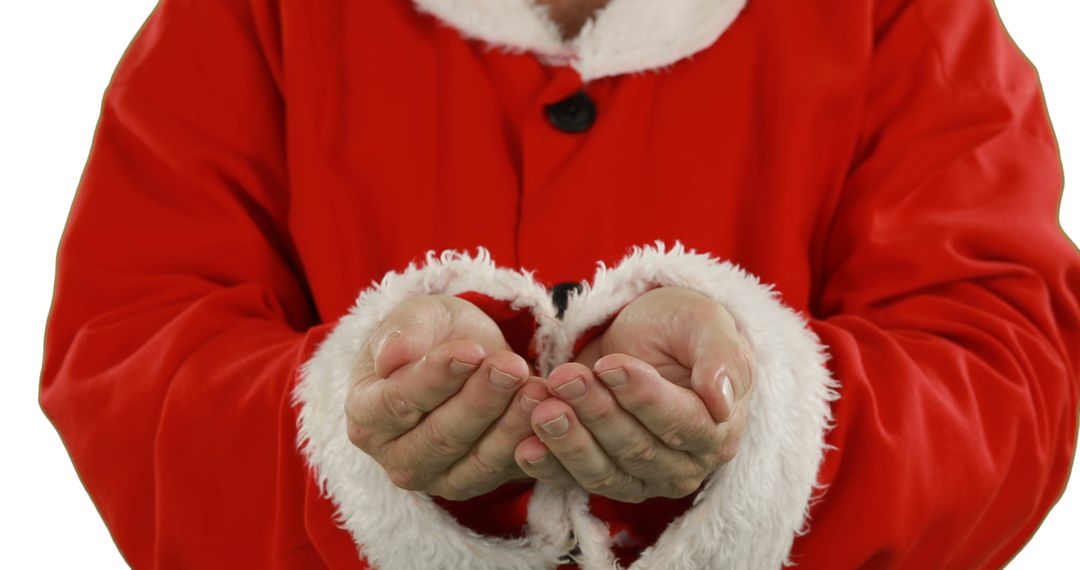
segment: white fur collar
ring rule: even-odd
[[[563,41],[557,27],[548,16],[546,7],[537,5],[534,0],[413,0],[418,8],[433,15],[457,29],[465,36],[514,50],[531,51],[548,64],[569,64],[578,71],[584,81],[615,75],[648,70],[672,64],[712,45],[741,12],[747,0],[612,0],[593,17],[573,40]]]

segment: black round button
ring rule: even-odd
[[[587,131],[595,122],[597,115],[596,105],[584,91],[579,91],[560,101],[544,106],[549,121],[555,128],[568,133],[581,133]]]
[[[569,298],[571,294],[580,294],[584,287],[580,282],[562,282],[553,286],[551,290],[552,300],[557,312],[556,317],[560,319],[562,318],[568,305]]]

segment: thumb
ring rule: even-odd
[[[447,307],[432,297],[427,296],[407,299],[394,308],[385,318],[376,325],[369,340],[369,348],[376,378],[387,378],[397,369],[422,357],[435,343],[439,334],[438,330],[446,320]]]
[[[736,403],[734,384],[725,362],[700,362],[692,369],[691,380],[691,388],[702,400],[713,419],[717,423],[725,422],[734,414]]]
[[[691,387],[703,401],[714,420],[719,423],[731,418],[735,410],[751,387],[751,376],[749,356],[749,345],[738,331],[732,319],[708,319],[698,331],[691,354]]]

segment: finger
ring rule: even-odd
[[[521,387],[508,408],[480,439],[470,452],[453,464],[443,478],[442,485],[464,496],[473,496],[490,491],[505,482],[526,475],[516,464],[515,451],[519,444],[532,435],[530,416],[533,409],[548,395],[542,379],[533,377]]]
[[[691,387],[700,398],[715,422],[720,423],[729,421],[734,415],[738,406],[738,400],[735,395],[735,385],[725,363],[700,363],[692,369]]]
[[[619,468],[581,423],[571,407],[564,402],[554,399],[548,399],[537,406],[532,415],[533,428],[540,440],[571,476],[588,492],[620,500],[633,500],[644,495],[644,482]]]
[[[702,399],[716,422],[728,421],[734,414],[736,408],[752,389],[753,375],[749,345],[735,327],[734,321],[729,316],[725,319],[706,319],[694,335],[691,363],[691,387]]]
[[[534,435],[527,438],[518,445],[514,454],[515,459],[519,467],[526,475],[557,489],[569,489],[577,486],[577,482],[573,477],[550,452],[538,437]]]
[[[489,356],[474,374],[467,379],[462,389],[425,416],[417,426],[393,442],[392,456],[402,464],[423,458],[425,472],[441,472],[471,449],[480,437],[505,411],[511,399],[528,376],[528,367],[524,359],[510,351],[501,351]]]
[[[413,364],[402,368],[386,379],[378,379],[370,384],[358,384],[347,394],[346,415],[349,420],[350,438],[364,450],[376,450],[415,427],[425,415],[459,390],[467,378],[478,369],[483,359],[483,350],[478,344],[467,341],[453,341],[437,346]]]
[[[458,340],[444,343],[435,347],[413,363],[397,370],[383,383],[391,394],[404,400],[424,413],[432,411],[452,396],[460,391],[466,381],[478,370],[485,358],[485,350],[477,343],[467,340]]]
[[[712,457],[723,443],[722,433],[699,396],[689,389],[674,385],[666,380],[649,364],[624,354],[610,354],[597,361],[595,369],[598,378],[608,387],[620,406],[635,417],[650,431],[670,448],[686,451],[698,457]]]
[[[553,370],[548,379],[548,387],[554,395],[570,405],[581,422],[611,459],[624,471],[647,482],[660,478],[666,481],[676,481],[679,474],[694,475],[700,466],[684,451],[672,449],[651,432],[635,417],[618,404],[610,391],[594,375],[589,369],[579,364],[566,364]]]

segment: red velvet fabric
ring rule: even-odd
[[[489,296],[476,292],[469,291],[458,295],[462,299],[468,300],[486,313],[498,325],[511,349],[531,362],[537,357],[533,339],[538,323],[532,314],[526,310],[512,308],[509,302],[497,300]]]
[[[784,302],[805,314],[830,351],[829,366],[843,386],[819,482],[827,485],[791,555],[800,568],[1000,567],[1023,545],[1063,490],[1076,442],[1080,332],[1080,256],[1056,223],[1063,175],[1036,74],[1005,33],[989,0],[837,0],[828,3],[754,0],[714,45],[661,71],[616,76],[585,84],[571,67],[546,67],[529,53],[507,53],[467,39],[401,0],[278,3],[274,0],[162,1],[123,58],[105,98],[92,150],[59,249],[55,296],[47,327],[40,399],[125,558],[136,568],[363,568],[365,563],[296,449],[296,411],[290,400],[298,369],[362,289],[431,249],[488,247],[499,264],[532,269],[545,284],[589,278],[597,261],[615,262],[633,245],[664,239],[730,259],[777,288]],[[542,108],[583,88],[595,100],[599,119],[588,132],[575,136],[552,128]],[[521,494],[505,502],[481,497],[457,515],[490,531],[519,532]],[[646,533],[663,517],[612,508],[605,516]]]

